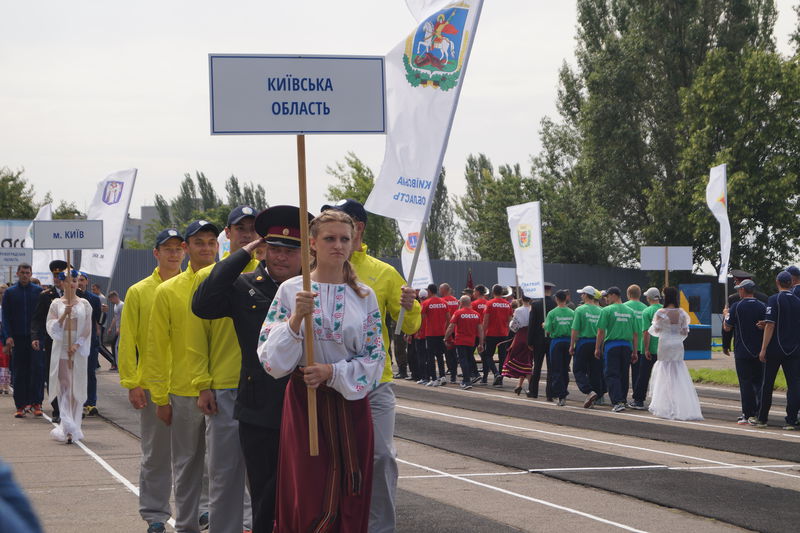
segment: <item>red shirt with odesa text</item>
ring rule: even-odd
[[[459,300],[450,294],[446,296],[441,298],[447,303],[448,310],[451,316],[458,310],[459,306]]]
[[[487,302],[487,307],[483,317],[488,316],[488,323],[485,334],[487,336],[504,337],[508,335],[510,319],[513,313],[510,303],[506,300],[502,298],[493,298]]]
[[[478,312],[470,308],[459,308],[453,315],[450,322],[455,325],[455,345],[460,346],[474,346],[476,338],[478,334],[478,327],[481,322],[481,318]]]
[[[422,314],[423,318],[426,322],[426,337],[444,336],[446,330],[447,324],[448,311],[446,302],[437,296],[433,296],[422,302]]]
[[[483,297],[479,299],[475,300],[470,304],[472,309],[478,312],[482,319],[484,314],[486,310],[487,302]]]

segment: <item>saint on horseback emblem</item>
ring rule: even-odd
[[[464,51],[468,40],[464,30],[469,8],[467,2],[458,2],[433,14],[421,22],[417,29],[407,40],[404,61],[407,73],[407,79],[412,86],[432,87],[446,91],[456,86],[461,72]]]

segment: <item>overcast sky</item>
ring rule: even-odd
[[[415,23],[402,0],[310,0],[294,2],[260,1],[215,2],[204,0],[117,2],[0,1],[0,166],[25,169],[25,177],[34,184],[38,200],[49,190],[57,200],[73,201],[85,211],[98,181],[113,171],[136,166],[139,172],[130,212],[138,218],[140,205],[151,205],[156,193],[172,198],[184,173],[202,170],[224,197],[223,183],[229,175],[264,185],[269,204],[297,203],[295,140],[292,136],[211,136],[209,132],[208,53],[384,54],[411,31]],[[486,0],[445,159],[448,189],[459,194],[464,190],[463,170],[468,153],[485,152],[495,164],[520,163],[527,172],[530,156],[539,152],[538,126],[543,116],[554,116],[558,69],[564,60],[572,61],[575,29],[575,1],[547,0]],[[309,204],[313,211],[324,202],[324,193],[331,179],[324,170],[352,150],[377,173],[383,158],[384,138],[378,135],[307,136]],[[776,32],[780,51],[789,53],[788,37],[796,23],[792,0],[778,0],[779,16]]]

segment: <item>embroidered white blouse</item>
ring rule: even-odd
[[[312,282],[311,291],[317,293],[312,317],[314,337],[313,344],[315,362],[333,364],[333,374],[326,384],[342,394],[345,399],[356,400],[363,398],[378,385],[384,368],[385,352],[382,342],[382,325],[376,297],[372,289],[362,284],[358,285],[369,294],[362,298],[346,284],[332,284]],[[295,307],[295,295],[302,290],[302,275],[282,282],[273,300],[260,334],[258,352],[261,363],[267,372],[277,379],[290,374],[297,366],[305,366],[304,336],[305,328],[301,327],[299,334],[295,334],[289,326],[288,321]]]

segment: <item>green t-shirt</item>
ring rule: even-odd
[[[642,321],[642,315],[647,306],[647,305],[638,300],[629,300],[623,304],[632,309],[638,322],[638,351],[642,353],[644,348],[643,341],[643,333],[644,329]]]
[[[652,320],[656,312],[664,306],[660,303],[651,305],[642,312],[642,324],[643,332],[648,330],[652,324]],[[649,352],[652,354],[657,354],[658,341],[658,337],[650,335]]]
[[[638,333],[639,323],[630,307],[623,304],[613,304],[606,307],[602,308],[601,315],[597,327],[605,331],[604,341],[621,340],[625,340],[632,343],[634,333]]]
[[[602,309],[597,305],[583,304],[575,310],[571,329],[577,331],[578,338],[591,338],[596,337],[597,331],[597,325]]]
[[[556,307],[550,311],[547,315],[544,326],[545,331],[551,338],[568,337],[571,335],[571,328],[575,311],[567,307]]]

